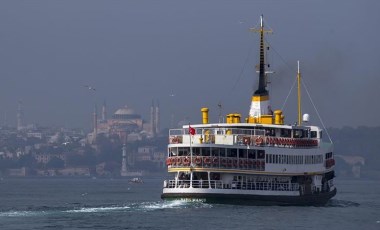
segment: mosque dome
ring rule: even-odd
[[[123,107],[117,110],[114,114],[117,115],[128,115],[135,114],[133,109],[129,108],[126,106]]]
[[[126,106],[124,106],[116,111],[113,116],[114,119],[122,120],[131,119],[140,119],[141,117],[141,115],[135,113],[133,109],[129,108]]]

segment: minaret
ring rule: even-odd
[[[107,120],[106,104],[106,101],[103,102],[102,111],[102,120],[103,122]]]
[[[151,127],[151,131],[153,136],[156,136],[156,128],[154,127],[156,127],[155,123],[156,125],[155,118],[155,111],[154,102],[152,99],[151,111],[150,111]]]
[[[17,118],[17,130],[19,131],[23,129],[23,123],[24,115],[22,107],[22,102],[20,99],[18,102]]]
[[[258,89],[254,93],[252,97],[251,107],[250,107],[248,123],[272,123],[272,112],[270,106],[269,93],[266,88],[266,82],[265,59],[265,50],[264,37],[264,33],[271,32],[273,31],[264,30],[263,16],[261,16],[260,21],[260,29],[251,29],[254,31],[260,33],[260,52],[259,75],[259,80]]]
[[[121,176],[127,176],[127,151],[126,144],[123,144],[122,151],[122,161]]]
[[[125,131],[124,131],[120,133],[120,137],[121,137],[123,143],[122,152],[122,161],[121,176],[126,176],[128,175],[127,164],[127,146],[126,148],[128,133]]]
[[[97,132],[97,106],[96,103],[94,107],[93,118],[93,142],[96,142]]]
[[[159,105],[159,101],[157,101],[157,104],[155,108],[155,130],[156,134],[159,134],[160,132],[160,114]]]

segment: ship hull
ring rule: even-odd
[[[242,194],[204,193],[163,193],[161,196],[162,199],[167,200],[177,200],[179,199],[200,201],[208,203],[228,204],[243,205],[268,205],[291,206],[322,206],[326,204],[331,198],[335,196],[337,192],[335,187],[331,192],[322,193],[298,196],[278,195],[256,195]]]

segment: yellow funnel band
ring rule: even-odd
[[[268,101],[269,100],[269,96],[267,95],[263,96],[259,96],[255,95],[253,96],[252,97],[252,101]]]

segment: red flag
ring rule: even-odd
[[[196,132],[194,128],[192,128],[189,124],[189,134],[191,135],[195,135],[195,131]]]

